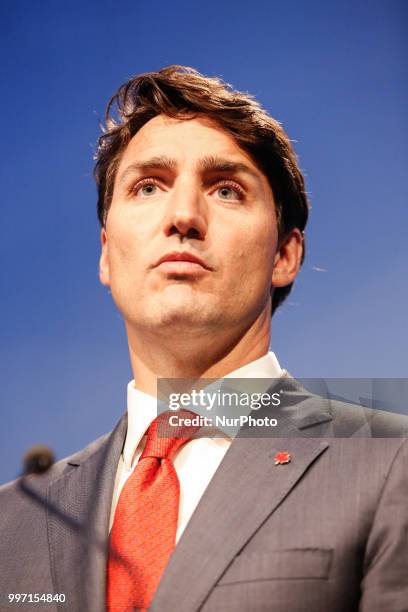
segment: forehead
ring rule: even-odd
[[[243,161],[254,170],[262,174],[248,153],[241,148],[237,142],[230,134],[214,121],[204,116],[188,119],[181,119],[171,118],[164,115],[158,115],[146,123],[131,139],[122,156],[120,167],[131,160],[167,154],[174,158],[181,164],[193,164],[202,157],[210,155],[215,155],[229,158],[232,161]]]

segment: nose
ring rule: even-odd
[[[167,237],[174,234],[179,234],[181,238],[192,238],[200,240],[204,240],[207,232],[207,219],[205,201],[198,184],[192,178],[184,180],[180,180],[179,184],[175,186],[171,195],[167,200],[166,213],[164,221],[164,231]]]

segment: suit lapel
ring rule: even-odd
[[[66,594],[69,609],[75,611],[92,610],[98,612],[105,609],[105,579],[107,552],[107,538],[112,497],[116,471],[126,432],[127,420],[125,414],[116,428],[104,443],[94,445],[70,459],[64,474],[48,487],[48,502],[81,525],[85,533],[85,537],[50,510],[47,517],[48,536],[54,592]]]
[[[287,402],[281,412],[278,429],[262,438],[237,438],[232,444],[201,500],[169,562],[150,609],[162,612],[194,612],[200,607],[217,581],[236,555],[263,522],[285,498],[311,463],[327,448],[328,443],[306,437],[315,433],[317,437],[325,434],[331,420],[326,403],[318,404],[315,397],[312,408],[307,401],[311,395],[286,381]],[[88,609],[97,612],[105,611],[105,593],[108,529],[115,476],[126,433],[127,420],[125,414],[114,431],[105,441],[97,443],[69,460],[65,472],[48,487],[48,502],[86,528],[86,539],[51,511],[47,512],[48,536],[54,592],[66,594],[70,610],[81,612]],[[294,459],[286,466],[275,467],[273,457],[278,450],[290,451]]]
[[[238,438],[234,440],[203,496],[171,558],[157,591],[150,610],[157,612],[195,612],[204,602],[212,588],[235,557],[260,526],[285,498],[307,469],[329,445],[326,441],[308,438],[288,419],[284,417],[279,428],[279,438]],[[293,460],[287,465],[275,466],[274,457],[279,450],[289,451]],[[330,420],[326,412],[320,418],[314,417],[315,424]]]

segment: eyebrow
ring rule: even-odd
[[[122,173],[119,180],[120,184],[124,182],[129,174],[132,174],[138,171],[145,171],[149,170],[160,169],[175,170],[177,167],[177,162],[173,159],[166,156],[155,156],[146,160],[138,162],[133,162],[126,167],[126,168]]]
[[[232,174],[242,173],[247,174],[259,180],[260,177],[258,172],[242,162],[233,162],[217,156],[206,156],[199,160],[198,167],[204,173],[218,172],[223,173],[234,173]]]
[[[260,181],[260,174],[245,163],[232,161],[216,156],[205,156],[198,161],[198,168],[203,174],[218,173],[229,173],[233,174],[244,173]],[[121,175],[119,181],[121,184],[125,181],[128,175],[140,171],[157,170],[169,170],[173,171],[177,169],[178,165],[176,160],[165,156],[156,156],[139,162],[134,162],[128,165]]]

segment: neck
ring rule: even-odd
[[[270,340],[270,317],[263,312],[253,324],[247,329],[221,330],[215,335],[213,330],[207,333],[194,334],[188,335],[176,334],[171,338],[167,338],[162,335],[158,336],[152,332],[137,330],[126,324],[128,338],[130,357],[136,388],[155,397],[157,390],[157,379],[162,378],[187,378],[191,379],[206,378],[221,378],[233,371],[265,355],[268,351]]]

